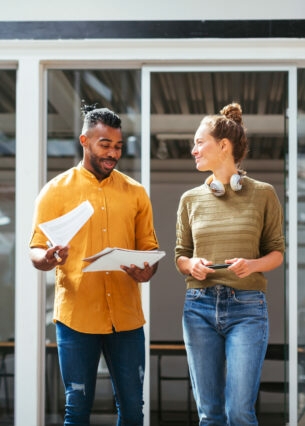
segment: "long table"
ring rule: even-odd
[[[188,425],[192,424],[192,409],[191,404],[192,398],[192,394],[189,374],[182,376],[174,376],[167,374],[163,371],[162,361],[164,356],[182,356],[186,357],[186,352],[184,342],[180,341],[152,341],[150,345],[150,356],[157,356],[157,380],[158,416],[160,425],[167,422],[163,421],[162,392],[162,382],[168,380],[185,381],[187,386],[187,400]],[[57,343],[46,343],[46,405],[48,412],[52,415],[58,415],[59,411],[59,371],[58,362]],[[15,345],[14,341],[2,341],[0,344],[0,360],[1,364],[0,379],[5,379],[10,377],[14,377],[14,373],[6,373],[3,367],[5,368],[5,360],[7,356],[14,353],[15,349]],[[268,360],[276,360],[281,361],[288,360],[288,344],[269,344],[265,359]],[[303,346],[298,348],[299,363],[305,371],[305,350]],[[5,388],[6,396],[6,409],[9,411],[8,387]],[[273,389],[280,388],[278,382],[271,382],[275,385],[267,385]],[[262,391],[267,387],[266,383],[262,381]]]
[[[186,375],[175,375],[165,374],[163,364],[162,366],[163,357],[172,356],[181,356],[186,357],[186,352],[184,342],[180,341],[152,341],[150,345],[150,356],[157,356],[157,400],[158,422],[160,426],[169,422],[170,421],[164,419],[163,412],[163,400],[162,383],[165,381],[178,381],[186,383],[186,402],[187,424],[189,426],[192,424],[192,393],[190,379],[187,366],[186,367]]]
[[[45,344],[46,352],[46,407],[50,416],[57,416],[59,411],[59,374],[58,359],[57,344],[53,342]],[[4,386],[6,410],[7,414],[10,414],[9,389],[8,378],[14,378],[14,372],[8,372],[6,368],[6,357],[15,353],[15,341],[0,341],[0,385],[3,379]]]

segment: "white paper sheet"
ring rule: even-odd
[[[144,251],[132,250],[117,248],[107,248],[102,251],[88,258],[82,259],[85,261],[91,261],[91,263],[83,269],[84,272],[105,271],[119,271],[123,272],[119,265],[129,266],[133,264],[141,268],[144,268],[144,262],[148,262],[151,267],[154,264],[164,257],[167,254],[163,251],[156,250],[148,251]]]
[[[93,214],[94,210],[90,202],[88,200],[83,202],[78,206],[74,209],[64,215],[50,221],[39,224],[39,226],[53,246],[58,245],[66,246],[74,236]]]

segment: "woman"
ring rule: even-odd
[[[242,120],[242,111],[239,104],[233,103],[223,108],[219,115],[204,117],[196,133],[192,151],[198,171],[212,172],[203,185],[185,192],[181,198],[177,215],[177,238],[175,252],[175,259],[178,270],[186,276],[187,288],[183,316],[183,334],[186,347],[192,385],[201,425],[225,426],[258,425],[255,407],[259,386],[261,371],[268,343],[269,322],[265,295],[267,283],[263,273],[277,268],[283,261],[284,246],[282,209],[272,185],[251,179],[239,167],[248,150],[247,140]]]

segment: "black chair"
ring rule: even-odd
[[[180,381],[185,382],[186,386],[187,400],[186,399],[187,426],[191,426],[193,424],[192,401],[192,392],[190,378],[188,371],[183,375],[175,375],[167,374],[163,371],[162,364],[163,357],[174,356],[181,356],[185,357],[185,363],[186,361],[186,352],[184,342],[180,341],[150,341],[150,356],[157,356],[157,374],[158,420],[159,426],[177,423],[177,421],[165,420],[163,416],[164,408],[163,410],[162,385],[163,381]],[[196,415],[196,424],[198,424],[198,420]]]
[[[10,407],[9,388],[9,379],[13,379],[14,377],[14,373],[10,372],[7,371],[7,367],[6,363],[8,354],[7,351],[5,351],[1,353],[0,372],[0,389],[1,387],[2,381],[4,385],[5,405],[6,409],[6,413],[9,415],[11,411]]]
[[[284,380],[275,380],[269,381],[261,380],[256,405],[256,411],[258,415],[260,414],[261,406],[260,407],[261,392],[281,394],[285,394],[288,390],[288,381],[284,376]],[[288,344],[274,344],[272,343],[268,345],[265,360],[276,361],[284,362],[284,361],[288,360]]]

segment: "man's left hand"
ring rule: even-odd
[[[123,265],[121,265],[121,269],[123,270],[132,278],[137,282],[145,282],[149,281],[156,271],[157,269],[157,263],[151,266],[150,266],[148,262],[144,262],[144,268],[140,268],[137,266],[132,264],[128,267]]]

